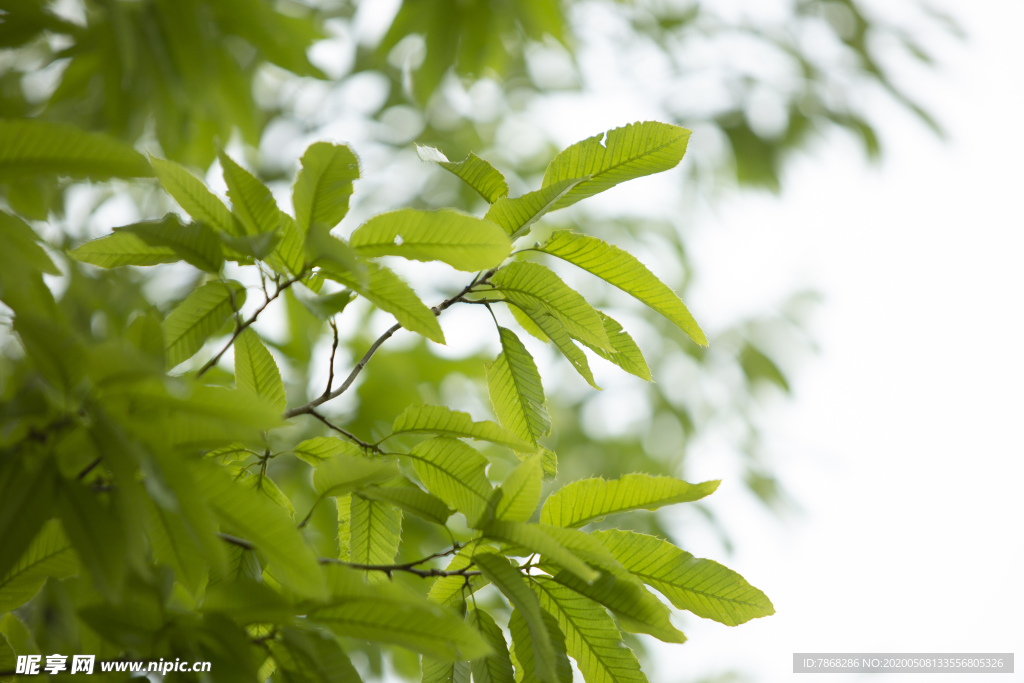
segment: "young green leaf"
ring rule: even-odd
[[[304,441],[295,446],[292,451],[297,457],[314,467],[324,460],[335,455],[344,455],[356,457],[367,455],[362,448],[351,442],[338,437],[316,437]]]
[[[581,178],[560,181],[536,191],[528,193],[516,198],[504,197],[493,202],[484,218],[497,224],[514,240],[528,232],[532,225],[551,209],[567,193],[586,179]]]
[[[525,313],[518,306],[510,305],[507,308],[521,328],[535,338],[545,343],[549,343],[550,339],[538,325]]]
[[[282,629],[281,639],[269,641],[270,649],[277,667],[274,677],[275,682],[280,679],[283,683],[358,683],[362,680],[337,640],[328,635],[287,626]]]
[[[490,280],[506,299],[523,309],[539,325],[538,317],[545,313],[552,316],[571,334],[609,352],[613,351],[602,322],[596,310],[580,295],[569,287],[551,270],[539,264],[516,260],[495,273]]]
[[[542,461],[543,457],[541,453],[535,453],[519,464],[506,478],[500,487],[502,495],[496,506],[495,513],[495,519],[517,522],[524,522],[530,519],[537,507],[541,493],[543,469]]]
[[[254,474],[244,468],[236,466],[228,466],[227,470],[233,477],[235,481],[265,497],[288,512],[289,516],[295,518],[295,509],[289,498],[285,495],[271,478],[265,474]]]
[[[521,612],[514,609],[509,620],[509,629],[513,644],[511,653],[516,672],[516,683],[541,683],[536,673],[531,640],[527,623]],[[557,619],[547,611],[542,610],[542,618],[546,626],[554,649],[556,674],[558,683],[571,683],[573,676],[572,669],[567,656],[565,635],[560,630]]]
[[[124,522],[113,505],[106,505],[90,490],[77,483],[63,482],[57,497],[56,512],[82,564],[87,570],[97,590],[110,601],[117,601],[125,579],[128,552]]]
[[[463,513],[471,524],[475,523],[484,513],[492,488],[485,474],[487,460],[479,452],[460,441],[449,437],[437,437],[416,445],[408,455],[413,459],[416,472],[428,491],[439,497],[448,506]]]
[[[75,575],[78,571],[78,559],[58,520],[53,520],[46,522],[13,567],[4,576],[0,577],[0,613],[11,611],[23,605],[39,591],[48,576],[60,579]]]
[[[597,238],[568,231],[557,231],[538,250],[568,261],[597,276],[628,293],[670,320],[701,346],[707,346],[707,339],[678,295],[653,275],[642,263],[629,253]]]
[[[478,551],[474,556],[474,561],[483,573],[522,615],[526,623],[532,645],[533,659],[537,677],[544,683],[558,683],[555,650],[546,624],[543,618],[540,603],[524,577],[520,573],[506,558],[492,551]]]
[[[273,358],[255,331],[250,327],[237,337],[234,344],[235,356],[235,376],[238,389],[259,398],[283,412],[286,405],[285,389],[279,370]]]
[[[350,493],[362,487],[390,480],[400,475],[395,462],[385,462],[380,460],[343,454],[335,454],[317,464],[313,477],[314,490],[322,497],[334,497]]]
[[[222,268],[224,259],[221,242],[211,230],[201,223],[182,224],[175,214],[167,214],[162,219],[142,222],[114,229],[115,235],[119,232],[129,232],[139,237],[151,247],[166,247],[171,249],[182,259],[205,272],[216,273]]]
[[[295,299],[317,318],[321,320],[329,320],[343,311],[351,301],[354,295],[351,290],[346,289],[335,293],[318,296],[314,296],[303,294],[299,291],[294,291]]]
[[[240,310],[245,301],[245,288],[239,283],[232,281],[225,282],[213,281],[205,284],[194,290],[167,316],[162,325],[167,357],[167,367],[172,368],[187,360],[200,350],[208,337],[217,331],[234,311]]]
[[[338,536],[339,552],[338,557],[343,561],[348,561],[350,557],[351,545],[351,516],[352,494],[345,494],[336,498],[337,513],[338,521]]]
[[[287,272],[294,276],[298,276],[305,271],[307,260],[305,236],[301,234],[295,220],[288,215],[282,212],[281,239],[274,252],[267,262],[278,272]]]
[[[354,231],[350,239],[351,246],[361,255],[368,257],[392,255],[420,261],[441,261],[459,270],[474,272],[498,266],[511,253],[511,244],[507,235],[495,223],[449,209],[430,211],[411,209],[400,209],[375,216]]]
[[[428,593],[428,599],[448,607],[456,608],[465,599],[490,582],[480,575],[472,575],[468,577],[468,582],[462,575],[440,577],[433,583]],[[474,541],[467,544],[454,555],[445,570],[451,572],[467,569],[472,564],[475,551],[479,547],[478,542]]]
[[[679,609],[686,609],[700,616],[731,626],[744,623],[752,619],[774,614],[775,610],[767,596],[733,571],[711,560],[699,559],[659,538],[634,532],[615,530],[594,532],[594,537],[604,544],[625,568],[663,594]]]
[[[113,234],[87,242],[68,252],[69,256],[79,261],[103,268],[113,268],[127,265],[149,266],[180,261],[181,257],[171,247],[150,245],[137,235],[127,232],[114,232]]]
[[[243,443],[236,442],[229,445],[213,449],[205,453],[205,457],[209,458],[216,461],[222,465],[228,465],[235,462],[243,461],[255,453]]]
[[[562,546],[584,561],[596,567],[603,568],[619,576],[628,575],[624,568],[601,542],[591,534],[574,528],[553,526],[545,524],[536,524],[538,528],[553,538]]]
[[[453,511],[434,495],[425,492],[408,480],[399,479],[397,485],[381,486],[373,485],[359,489],[359,495],[366,499],[390,503],[403,511],[440,525],[445,525]]]
[[[147,535],[153,556],[156,561],[173,569],[177,580],[195,597],[203,580],[206,563],[201,551],[190,536],[188,528],[179,516],[147,499]]]
[[[218,238],[234,252],[233,260],[243,263],[246,258],[271,261],[276,249],[282,238],[282,232],[277,230],[236,236],[225,233],[217,233]]]
[[[666,505],[698,500],[714,492],[720,483],[717,479],[694,485],[671,477],[642,474],[629,474],[614,480],[594,478],[575,481],[559,489],[546,500],[541,513],[541,522],[555,526],[576,527],[597,521],[610,514],[640,509],[653,510]]]
[[[425,655],[422,658],[422,683],[470,683],[471,668],[469,662],[463,661],[441,661]]]
[[[401,325],[411,331],[418,333],[439,344],[445,344],[444,335],[433,311],[420,300],[412,289],[391,270],[376,263],[366,263],[367,278],[365,282],[355,274],[330,265],[323,265],[320,270],[323,275],[350,288],[368,300],[380,309],[392,314]]]
[[[401,539],[402,519],[402,511],[389,503],[364,498],[354,493],[351,499],[350,561],[357,564],[372,565],[389,565],[394,563]],[[367,571],[366,577],[369,582],[387,581],[387,576],[381,572]]]
[[[576,662],[587,683],[647,683],[647,678],[641,671],[636,655],[622,641],[621,634],[603,607],[586,597],[546,577],[538,577],[532,581],[543,609],[556,618],[560,629],[565,636],[566,649]]]
[[[489,394],[493,408],[502,426],[525,441],[535,443],[550,432],[550,419],[544,405],[545,398],[539,373],[532,357],[517,336],[510,330],[499,327],[499,334],[502,347],[502,352],[495,361],[487,366],[487,381]]]
[[[365,287],[366,266],[352,247],[344,241],[332,235],[329,228],[323,224],[313,224],[305,236],[305,254],[310,264],[322,266],[328,269],[324,274],[335,273],[343,273],[350,277],[357,277],[361,284]]]
[[[418,146],[417,151],[422,160],[436,163],[460,178],[476,191],[490,204],[508,194],[508,187],[503,175],[490,164],[471,152],[466,159],[460,162],[450,162],[445,155],[435,148]]]
[[[232,212],[238,218],[248,235],[277,232],[281,224],[281,213],[269,189],[254,176],[235,162],[222,151],[217,153],[223,170],[223,176],[228,188],[228,196],[232,203]]]
[[[502,632],[490,615],[474,608],[468,613],[467,621],[478,630],[494,651],[491,655],[473,660],[471,664],[473,679],[478,683],[516,683],[506,641]]]
[[[537,308],[528,308],[522,310],[556,347],[575,369],[594,389],[601,390],[595,381],[586,355],[580,348],[576,346],[571,335],[559,320],[543,309]]]
[[[690,131],[674,125],[648,121],[635,123],[600,134],[577,143],[560,152],[548,165],[543,180],[544,187],[569,179],[588,177],[557,202],[552,210],[566,207],[580,200],[606,190],[622,182],[671,169],[679,163],[685,153]]]
[[[107,135],[87,132],[70,125],[46,122],[34,118],[11,120],[0,120],[0,178],[9,179],[38,174],[48,174],[100,180],[113,177],[131,178],[153,176],[152,170],[144,157],[129,146]]]
[[[599,311],[605,330],[616,353],[609,353],[582,341],[581,342],[602,358],[616,365],[627,372],[647,381],[652,381],[652,376],[640,349],[630,335],[624,331],[621,325],[616,321],[602,312]]]
[[[489,421],[474,422],[468,413],[452,410],[443,406],[421,405],[411,405],[396,418],[392,427],[392,434],[409,433],[428,433],[461,438],[468,438],[487,441],[508,447],[517,451],[530,452],[536,449],[533,445],[494,423]]]
[[[346,146],[322,142],[318,142],[308,146],[301,159],[302,167],[297,177],[293,191],[293,202],[296,220],[300,234],[308,233],[310,225],[317,224],[332,228],[340,222],[347,212],[354,181],[360,177],[358,157]]]
[[[225,204],[207,188],[203,181],[175,162],[156,158],[151,156],[150,161],[162,186],[194,220],[205,224],[216,231],[230,235],[240,236],[244,234],[244,229]]]
[[[591,582],[599,578],[599,573],[562,546],[550,535],[546,533],[537,525],[515,522],[494,520],[484,525],[482,531],[485,538],[497,540],[518,548],[524,548],[530,552],[542,555],[544,560],[563,568],[580,578],[584,582]]]

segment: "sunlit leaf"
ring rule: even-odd
[[[239,283],[232,281],[224,282],[215,281],[206,283],[189,294],[167,317],[162,324],[167,356],[167,365],[172,368],[187,360],[200,350],[208,337],[216,332],[233,312],[240,310],[245,301],[245,288]]]
[[[353,494],[351,499],[349,556],[352,563],[367,565],[389,565],[394,563],[401,539],[402,521],[402,510],[389,503],[365,498],[357,494]],[[366,576],[369,582],[386,581],[388,576],[378,571],[367,571]]]
[[[371,500],[390,503],[403,511],[440,525],[444,525],[453,512],[437,497],[424,491],[408,480],[399,480],[399,484],[387,486],[377,486],[373,485],[359,489],[359,496]]]
[[[392,434],[409,433],[426,433],[488,441],[509,447],[514,450],[527,452],[535,450],[534,446],[509,431],[490,421],[474,422],[468,413],[452,410],[443,406],[421,405],[411,405],[396,418],[392,427]]]
[[[585,178],[563,180],[516,198],[503,197],[495,201],[486,213],[485,218],[501,226],[509,236],[513,240],[527,233],[534,223],[544,216],[550,210],[571,190],[586,179]]]
[[[417,150],[421,159],[436,163],[463,180],[491,205],[500,198],[508,195],[508,187],[503,175],[488,162],[471,153],[462,162],[451,162],[437,149],[418,145]]]
[[[221,150],[218,155],[222,167],[224,179],[228,188],[228,196],[232,203],[232,213],[238,218],[248,235],[254,235],[277,232],[281,224],[281,213],[269,189],[254,176],[240,166]]]
[[[494,513],[496,519],[519,522],[524,522],[530,519],[537,507],[541,493],[543,470],[542,461],[543,457],[541,453],[535,453],[519,464],[506,478],[500,487],[502,494]]]
[[[610,342],[617,353],[611,353],[581,341],[586,346],[596,354],[626,371],[646,381],[652,381],[652,376],[640,349],[630,335],[624,331],[621,325],[616,321],[602,312],[599,312]]]
[[[599,573],[562,546],[554,537],[546,533],[536,525],[519,522],[494,520],[484,525],[482,531],[486,538],[497,540],[541,555],[545,561],[559,566],[579,577],[584,582],[591,582],[599,577]]]
[[[284,385],[276,363],[256,332],[252,328],[248,328],[237,337],[234,344],[235,358],[235,376],[238,389],[257,397],[284,412],[286,401]]]
[[[512,660],[515,666],[517,683],[540,683],[536,673],[533,655],[533,648],[528,626],[524,617],[518,610],[513,610],[509,622],[509,629],[512,640]],[[567,657],[565,635],[561,632],[557,619],[547,611],[542,610],[542,618],[547,628],[554,650],[557,679],[559,683],[571,683],[573,676],[571,665]]]
[[[210,273],[216,273],[221,269],[224,260],[221,242],[213,232],[203,224],[199,223],[182,224],[175,214],[168,214],[159,220],[142,222],[114,229],[115,235],[121,232],[129,232],[139,237],[151,247],[164,247],[169,248],[182,259],[194,266]]]
[[[492,488],[485,474],[487,461],[479,452],[460,441],[449,437],[437,437],[416,445],[408,455],[413,459],[416,472],[428,491],[439,497],[448,506],[463,513],[471,524],[483,516]]]
[[[193,219],[203,223],[213,229],[226,234],[238,236],[244,234],[244,229],[225,204],[207,188],[203,181],[175,162],[156,158],[151,156],[150,161],[162,186]]]
[[[493,653],[487,656],[473,660],[471,666],[474,680],[478,683],[515,683],[512,665],[509,657],[508,646],[500,629],[489,614],[477,609],[472,609],[468,614],[467,621],[476,628],[492,648]]]
[[[358,157],[346,146],[323,142],[318,142],[308,146],[301,159],[302,167],[297,177],[293,192],[293,202],[296,220],[301,235],[306,234],[312,224],[319,224],[332,228],[338,224],[347,212],[354,181],[360,177]]]
[[[113,234],[87,242],[68,252],[68,255],[80,261],[104,268],[113,268],[126,265],[149,266],[180,261],[181,257],[171,247],[150,245],[139,236],[130,232],[114,232]]]
[[[502,346],[502,352],[495,361],[487,366],[487,379],[489,396],[496,415],[503,427],[515,434],[525,441],[535,443],[550,432],[551,425],[549,416],[544,406],[545,398],[540,376],[533,358],[516,335],[508,329],[499,327],[499,334]]]
[[[610,514],[640,509],[653,510],[667,505],[698,500],[714,492],[721,482],[714,480],[694,485],[671,477],[642,474],[628,474],[618,479],[610,480],[595,478],[574,481],[559,489],[546,500],[541,512],[540,522],[555,526],[574,527],[597,521]]]

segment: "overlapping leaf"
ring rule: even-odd
[[[221,269],[224,260],[221,242],[211,230],[201,223],[184,224],[173,214],[168,214],[159,220],[142,222],[114,229],[116,234],[120,232],[129,232],[135,234],[151,247],[168,247],[182,259],[194,266],[209,273],[217,273]]]
[[[602,358],[616,365],[627,372],[647,381],[652,381],[652,376],[640,349],[630,335],[626,333],[620,324],[609,316],[599,311],[607,335],[616,353],[611,353],[581,341],[586,346]]]
[[[181,258],[171,247],[150,245],[137,235],[130,232],[114,232],[113,234],[87,242],[68,252],[68,255],[82,262],[104,268],[113,268],[127,265],[148,266],[179,261]]]
[[[225,234],[239,236],[244,234],[244,229],[225,204],[207,188],[205,184],[186,169],[172,161],[150,157],[150,161],[162,186],[193,219],[203,223],[213,229]]]
[[[444,525],[453,512],[445,503],[435,496],[423,491],[412,482],[400,479],[396,485],[384,486],[371,486],[360,488],[359,495],[365,499],[389,503],[399,508],[403,511],[437,524]]]
[[[60,580],[78,573],[78,559],[58,520],[51,520],[46,522],[21,556],[10,570],[0,578],[0,613],[10,611],[22,605],[35,595],[49,576]]]
[[[544,560],[560,567],[576,576],[584,583],[591,582],[599,578],[599,573],[562,546],[551,536],[535,525],[518,522],[494,520],[486,524],[482,530],[485,538],[501,541],[515,547],[524,548],[530,552],[540,554]]]
[[[353,494],[351,499],[349,556],[352,563],[367,565],[388,565],[394,563],[401,539],[402,519],[402,511],[389,503],[365,498],[357,494]],[[381,572],[367,571],[367,579],[372,582],[383,581],[388,578]]]
[[[228,188],[228,196],[232,203],[232,212],[242,224],[247,235],[254,235],[277,232],[281,224],[281,213],[269,189],[254,176],[240,166],[222,151],[217,154],[222,166],[224,179]]]
[[[206,283],[192,292],[167,316],[162,325],[167,357],[167,365],[172,368],[189,359],[199,350],[208,337],[217,331],[234,311],[240,310],[245,301],[245,288],[240,284],[233,281],[223,282],[216,281]]]
[[[492,654],[473,660],[471,664],[473,679],[478,683],[516,683],[507,645],[502,632],[489,614],[477,609],[473,609],[468,613],[467,621],[476,628],[492,648]]]
[[[513,240],[527,233],[534,223],[554,207],[561,198],[585,179],[569,179],[554,183],[539,190],[514,198],[503,197],[494,201],[484,217],[499,225]]]
[[[596,384],[585,353],[573,341],[573,336],[563,325],[561,321],[547,311],[540,308],[523,308],[523,312],[536,326],[548,340],[552,342],[580,375],[594,388],[600,390],[601,388]]]
[[[284,387],[280,372],[272,356],[255,331],[250,327],[237,337],[234,344],[235,358],[235,376],[238,389],[258,398],[284,412],[286,400]]]
[[[516,683],[539,683],[540,679],[536,674],[532,643],[525,617],[517,610],[513,610],[509,622],[509,629],[513,644],[511,653],[516,672]],[[567,656],[565,637],[561,631],[557,620],[550,612],[542,610],[542,618],[546,626],[554,649],[556,674],[558,683],[571,683],[573,678],[572,669]]]
[[[431,147],[419,146],[417,150],[421,159],[436,163],[463,180],[488,202],[492,204],[500,198],[506,196],[508,192],[508,187],[503,175],[489,163],[472,153],[468,155],[466,159],[460,162],[452,162],[440,151]]]
[[[392,434],[409,433],[428,433],[461,438],[468,438],[487,441],[505,446],[514,450],[528,452],[536,449],[531,443],[518,437],[513,433],[490,421],[474,422],[469,414],[452,410],[444,406],[422,405],[411,405],[396,418],[392,426]]]
[[[545,398],[540,376],[533,358],[519,339],[512,331],[499,326],[499,334],[503,352],[487,368],[488,392],[495,412],[502,426],[525,441],[535,443],[550,432],[550,419],[544,405]]]
[[[416,445],[409,454],[413,459],[416,472],[428,491],[440,498],[448,506],[464,514],[471,524],[477,521],[484,513],[492,488],[485,474],[487,461],[479,452],[460,441],[449,437],[437,437]]]
[[[426,656],[422,656],[422,674],[421,683],[470,683],[471,677],[471,670],[469,662],[463,661],[447,661],[439,660]]]
[[[506,478],[500,487],[502,494],[495,508],[494,515],[496,519],[517,522],[524,522],[530,519],[537,507],[541,492],[543,471],[542,454],[537,452],[519,464]]]

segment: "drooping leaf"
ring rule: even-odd
[[[113,234],[87,242],[68,252],[68,255],[82,262],[104,268],[113,268],[126,265],[149,266],[180,261],[181,257],[171,247],[150,245],[137,235],[127,232],[114,232]]]
[[[539,264],[517,260],[507,265],[492,276],[491,281],[507,300],[523,309],[539,325],[538,316],[546,314],[554,318],[571,334],[609,352],[613,351],[602,322],[596,310],[580,295],[569,287],[551,270]]]
[[[422,672],[421,683],[470,683],[471,668],[469,662],[463,661],[448,661],[438,660],[425,655],[422,658]]]
[[[630,294],[670,320],[701,346],[707,346],[707,339],[678,295],[658,279],[637,259],[627,252],[597,238],[568,231],[557,231],[538,250],[572,263]]]
[[[567,653],[576,661],[586,683],[647,683],[647,678],[641,671],[639,663],[635,655],[622,641],[620,632],[603,607],[586,597],[546,577],[537,577],[533,583],[543,609],[557,619],[560,631],[564,634]]]
[[[203,181],[175,162],[151,157],[150,161],[162,186],[193,219],[203,223],[216,231],[230,235],[239,236],[244,235],[244,229],[225,204],[207,188]]]
[[[314,631],[300,630],[293,627],[286,627],[282,630],[281,639],[271,641],[271,651],[277,666],[274,676],[275,681],[279,679],[284,683],[362,683],[356,670],[336,639]]]
[[[41,239],[31,227],[19,218],[4,211],[0,211],[0,243],[5,251],[13,252],[31,268],[52,275],[59,275],[60,271],[46,252],[40,245]]]
[[[502,495],[496,506],[495,513],[495,519],[517,522],[523,522],[528,521],[537,508],[541,492],[543,469],[541,453],[535,453],[519,464],[506,478],[500,487]]]
[[[543,181],[544,188],[569,179],[589,178],[575,187],[557,202],[552,210],[566,207],[580,200],[606,190],[622,182],[671,169],[679,163],[685,153],[690,131],[674,125],[648,121],[636,123],[610,130],[572,145],[555,156],[546,169]]]
[[[392,427],[392,434],[407,433],[428,433],[461,438],[470,438],[500,444],[517,451],[528,452],[535,450],[534,446],[509,431],[490,421],[474,422],[468,413],[452,410],[443,406],[421,405],[411,405],[396,418]]]
[[[213,281],[202,285],[191,293],[167,316],[162,325],[167,357],[167,367],[172,368],[187,360],[200,350],[208,337],[217,331],[234,311],[240,310],[245,301],[245,288],[239,283],[232,281],[225,282]]]
[[[532,644],[526,620],[518,610],[513,610],[509,622],[509,629],[512,639],[512,659],[515,666],[517,683],[539,683],[535,668]],[[559,683],[571,683],[573,676],[572,669],[567,656],[565,635],[561,632],[557,619],[547,611],[542,610],[542,618],[546,626],[554,649],[557,678]]]
[[[466,159],[460,162],[450,162],[445,155],[435,148],[418,146],[417,150],[421,159],[436,163],[463,180],[490,204],[507,195],[508,187],[503,175],[489,163],[472,153],[468,155]]]
[[[235,376],[238,389],[259,398],[283,412],[286,405],[285,391],[280,372],[272,356],[255,331],[250,327],[237,337],[234,344],[235,358]]]
[[[392,314],[403,327],[420,334],[437,343],[444,344],[444,335],[433,311],[423,304],[412,289],[391,270],[376,263],[366,263],[367,278],[365,282],[360,278],[350,272],[329,266],[322,266],[321,271],[325,276],[350,288],[368,300],[380,309]]]
[[[248,235],[254,235],[277,232],[281,224],[281,213],[269,189],[254,176],[229,157],[222,150],[217,153],[223,170],[223,176],[228,188],[228,196],[232,203],[232,213],[238,218]]]
[[[517,336],[509,329],[498,327],[503,351],[487,368],[488,392],[495,412],[501,425],[525,441],[533,443],[550,432],[550,419],[544,406],[545,397],[539,373],[532,357]]]
[[[544,336],[548,338],[569,362],[572,366],[594,389],[601,390],[595,381],[586,354],[573,341],[573,337],[560,320],[541,308],[524,308],[523,312],[542,332]]]
[[[563,196],[586,179],[585,178],[564,180],[515,198],[504,197],[494,201],[484,217],[497,224],[514,240],[528,232],[532,225],[552,209]]]
[[[666,505],[698,500],[714,492],[721,482],[714,480],[694,485],[671,477],[642,474],[630,474],[614,480],[594,478],[575,481],[559,489],[546,500],[541,513],[541,522],[555,526],[576,527],[601,519],[610,514],[640,509],[653,510]]]
[[[358,157],[346,146],[322,142],[318,142],[308,146],[301,159],[302,167],[297,177],[293,192],[293,202],[297,224],[300,234],[305,235],[313,223],[332,228],[340,222],[347,212],[354,181],[360,177]]]
[[[487,460],[479,452],[460,441],[449,437],[437,437],[416,445],[408,455],[413,459],[416,472],[428,491],[439,497],[448,506],[463,513],[472,525],[484,514],[492,488],[485,474]]]
[[[200,269],[212,273],[218,273],[224,262],[221,242],[213,232],[203,224],[199,223],[182,224],[175,214],[167,214],[162,219],[142,222],[114,229],[114,234],[121,232],[129,232],[137,236],[150,246],[170,248],[180,258]]]
[[[350,561],[357,564],[370,565],[389,565],[394,563],[401,539],[402,519],[402,510],[389,503],[365,498],[354,493],[351,498]],[[366,571],[367,580],[371,582],[387,580],[386,574],[378,571]]]
[[[518,306],[512,305],[507,307],[509,311],[513,316],[517,323],[529,334],[535,338],[545,343],[549,343],[550,339],[538,325],[525,313]]]
[[[375,216],[354,231],[350,239],[350,246],[363,256],[372,257],[391,255],[419,261],[441,261],[459,270],[474,272],[498,266],[511,252],[511,244],[505,232],[492,222],[449,209],[426,211],[414,209],[400,209]]]
[[[646,381],[652,381],[652,376],[640,349],[630,335],[624,331],[621,325],[616,321],[602,312],[599,312],[607,334],[612,345],[618,353],[610,353],[581,341],[586,346],[596,354],[626,371]]]
[[[606,546],[624,567],[667,597],[676,607],[730,626],[735,626],[756,618],[774,614],[774,608],[766,595],[751,585],[737,573],[711,560],[697,558],[659,538],[634,532],[616,530],[596,531],[593,536]]]
[[[491,655],[473,660],[471,666],[473,677],[477,683],[515,683],[512,665],[509,657],[508,646],[500,629],[489,614],[477,609],[473,609],[468,614],[467,621],[478,630],[483,637],[490,645],[493,651]]]
[[[0,120],[0,177],[7,179],[40,174],[50,174],[100,180],[113,177],[135,178],[153,176],[152,170],[144,157],[129,146],[103,134],[86,132],[68,124],[46,122],[36,119]]]
[[[296,456],[314,467],[324,460],[334,455],[361,456],[367,455],[362,448],[351,442],[338,437],[317,437],[303,441],[291,450]]]
[[[589,533],[574,528],[553,526],[545,524],[537,524],[536,526],[554,539],[565,548],[592,566],[605,569],[619,576],[629,576],[625,569],[599,540]]]
[[[78,559],[58,520],[51,520],[46,522],[13,567],[4,576],[0,577],[0,613],[10,611],[22,605],[35,595],[49,576],[60,579],[75,575],[78,571]]]
[[[555,651],[548,628],[543,618],[540,603],[524,577],[520,573],[508,560],[495,552],[478,552],[474,556],[474,561],[486,578],[490,580],[522,616],[526,623],[532,647],[534,665],[537,677],[544,683],[558,683]]]
[[[440,525],[445,525],[453,511],[449,508],[437,497],[424,491],[408,480],[397,480],[403,483],[391,486],[379,486],[373,485],[359,489],[359,495],[366,499],[390,503],[405,512]]]

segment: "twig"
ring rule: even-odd
[[[217,533],[217,535],[222,540],[228,543],[242,548],[248,550],[255,550],[255,546],[248,541],[222,532]]]
[[[102,460],[102,456],[98,456],[88,465],[81,471],[76,476],[76,480],[81,480],[90,472],[99,465]]]
[[[381,571],[391,577],[394,572],[404,572],[413,574],[422,578],[457,576],[468,577],[481,575],[480,571],[467,569],[455,570],[445,570],[433,568],[427,569],[418,569],[408,564],[400,565],[376,565],[352,563],[332,558],[319,558],[320,564],[336,564],[366,571]]]
[[[379,447],[374,444],[369,443],[362,440],[346,430],[332,423],[314,409],[310,409],[307,413],[314,417],[333,430],[338,432],[353,442],[366,449],[379,453],[383,452]]]
[[[329,323],[333,331],[333,343],[330,357],[329,372],[329,376],[326,388],[323,395],[327,395],[331,392],[334,376],[334,366],[336,353],[339,342],[339,336],[336,323],[332,317]]]

